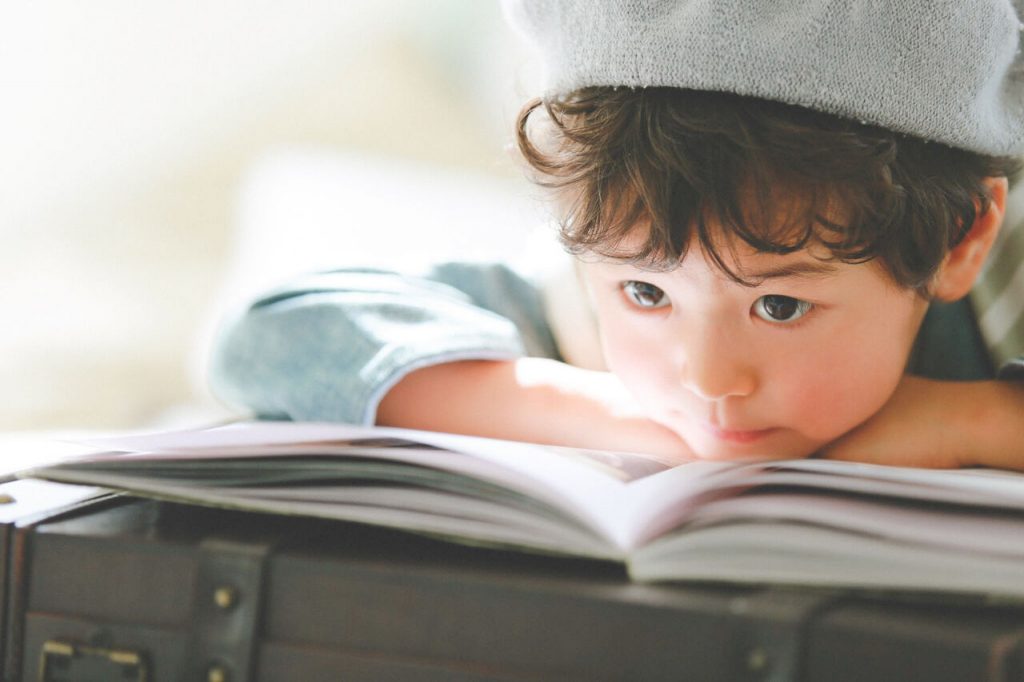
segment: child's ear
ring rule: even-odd
[[[984,180],[985,185],[989,188],[990,198],[988,209],[983,213],[978,214],[974,222],[962,240],[947,255],[934,278],[930,290],[933,298],[946,302],[956,301],[967,295],[973,286],[984,264],[995,241],[1003,220],[1008,189],[1008,180],[1004,177],[991,177]]]

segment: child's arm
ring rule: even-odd
[[[888,403],[872,418],[825,448],[822,454],[829,458],[885,464],[943,468],[979,466],[1024,470],[1024,381],[987,381],[965,382],[937,381],[907,375]]]
[[[502,265],[443,265],[417,276],[377,270],[347,269],[305,276],[263,296],[224,324],[214,346],[209,370],[213,394],[262,418],[373,424],[378,401],[390,387],[415,368],[457,360],[477,359],[510,360],[526,354],[552,356],[557,352],[549,333],[545,334],[539,296],[530,284]]]
[[[559,357],[537,289],[503,265],[446,263],[418,277],[389,272],[352,269],[311,275],[262,297],[225,326],[215,347],[210,371],[213,391],[226,401],[246,408],[259,417],[390,425],[585,447],[621,449],[685,456],[685,445],[667,430],[642,416],[618,381],[609,374],[578,369],[553,359]]]
[[[377,412],[379,424],[568,446],[640,452],[665,456],[680,461],[689,459],[684,442],[669,430],[646,417],[616,377],[610,373],[586,370],[545,358],[521,358],[513,361],[471,361],[436,365],[410,373],[386,394]]]

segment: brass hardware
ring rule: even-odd
[[[49,640],[44,643],[41,649],[38,682],[50,682],[55,679],[74,679],[76,670],[83,674],[87,671],[91,678],[106,677],[135,682],[149,682],[150,678],[148,666],[143,655],[133,651],[113,649]]]
[[[230,677],[226,668],[218,664],[214,664],[208,668],[207,675],[207,682],[229,682]]]
[[[75,651],[75,647],[66,643],[50,640],[52,641],[46,641],[43,646],[43,654],[52,654],[66,656],[73,656]]]
[[[214,603],[220,608],[226,610],[234,606],[237,602],[239,597],[238,592],[235,588],[228,586],[219,587],[214,590]]]
[[[107,652],[108,661],[109,660],[120,665],[131,666],[140,664],[141,660],[140,656],[133,652],[119,651],[114,650]]]
[[[769,659],[767,652],[761,647],[756,647],[748,653],[747,664],[748,670],[754,672],[763,671],[768,667]]]

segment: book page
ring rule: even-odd
[[[637,454],[574,449],[443,433],[339,424],[282,422],[244,422],[214,428],[138,436],[92,439],[90,445],[111,449],[74,461],[81,463],[111,462],[123,472],[147,461],[194,463],[202,460],[292,456],[298,460],[303,457],[371,458],[385,462],[405,463],[469,477],[502,486],[564,511],[620,548],[629,541],[621,535],[628,525],[622,518],[628,509],[614,501],[622,495],[627,483],[669,471],[671,465],[656,458]],[[165,469],[165,476],[186,474]],[[189,475],[203,475],[195,465]],[[444,473],[437,473],[439,485]]]
[[[111,463],[110,472],[148,476],[157,481],[223,486],[226,477],[246,476],[236,484],[276,486],[280,491],[346,476],[395,486],[412,485],[494,501],[525,508],[524,499],[535,500],[539,515],[551,509],[605,539],[612,546],[627,552],[690,520],[699,507],[764,486],[832,494],[843,493],[930,503],[1024,509],[1024,476],[1002,472],[926,470],[810,459],[806,460],[727,462],[697,461],[673,467],[654,458],[624,453],[573,449],[425,431],[330,424],[283,422],[247,422],[207,429],[121,438],[94,439],[91,444],[129,452],[95,454],[73,462]],[[267,458],[266,466],[243,466],[227,473],[216,461],[256,458]],[[143,462],[164,462],[161,469],[141,467]],[[520,499],[508,498],[500,489],[516,492]]]
[[[630,508],[629,518],[634,527],[621,531],[639,547],[691,518],[696,508],[720,499],[733,498],[746,491],[761,487],[795,490],[804,493],[811,491],[827,495],[850,494],[870,496],[882,503],[893,500],[906,502],[1008,510],[1024,510],[1024,473],[983,469],[936,470],[817,459],[729,462],[702,461],[686,464],[658,475],[639,480],[629,486],[625,502]],[[831,520],[839,528],[839,518]]]

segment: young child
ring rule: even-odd
[[[215,353],[212,381],[217,393],[263,417],[372,423],[586,447],[647,452],[677,459],[799,458],[815,455],[903,465],[1024,467],[1024,356],[995,365],[968,297],[999,234],[1015,157],[1024,154],[1024,67],[1020,0],[912,0],[872,3],[829,0],[638,2],[634,0],[513,0],[505,4],[511,20],[537,43],[546,63],[550,88],[544,99],[528,104],[518,120],[518,144],[540,183],[550,188],[562,216],[560,238],[576,258],[584,290],[577,307],[594,311],[604,357],[583,367],[574,362],[575,338],[589,326],[555,309],[565,291],[545,292],[503,265],[443,264],[417,276],[366,270],[323,272],[263,297],[227,326]]]

